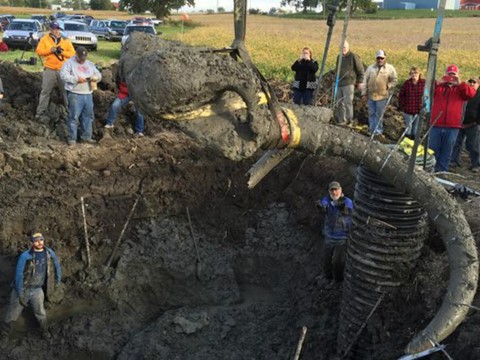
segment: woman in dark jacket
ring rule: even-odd
[[[313,60],[312,49],[308,47],[303,47],[300,58],[294,62],[291,68],[295,73],[295,80],[293,84],[293,99],[295,104],[301,105],[302,103],[306,105],[312,105],[313,97],[313,93],[317,85],[315,73],[318,71],[318,65],[317,61]]]

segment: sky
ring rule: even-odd
[[[185,7],[180,10],[185,11],[192,11],[205,10],[209,9],[216,10],[218,3],[218,7],[223,7],[227,11],[232,11],[234,0],[195,0],[196,8],[189,7]],[[247,7],[248,9],[252,8],[259,9],[263,11],[269,11],[272,7],[279,8],[280,6],[281,0],[247,0]]]

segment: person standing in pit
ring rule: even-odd
[[[329,194],[325,196],[317,202],[316,206],[324,216],[324,220],[323,233],[324,237],[323,256],[323,265],[325,276],[328,280],[334,279],[337,283],[343,281],[343,274],[345,263],[345,255],[346,243],[352,224],[353,201],[344,195],[340,183],[335,180],[329,184],[328,188]]]

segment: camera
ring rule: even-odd
[[[64,50],[62,50],[64,49],[60,47],[56,47],[54,52],[57,56],[58,55],[62,54]]]
[[[457,77],[452,75],[446,75],[442,77],[443,82],[448,83],[453,83],[457,82]]]

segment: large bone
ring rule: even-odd
[[[166,112],[184,112],[216,100],[225,89],[231,89],[240,94],[249,108],[249,116],[236,111],[221,113],[194,121],[179,121],[179,127],[206,146],[213,148],[231,159],[238,160],[250,157],[259,149],[270,147],[274,144],[280,144],[281,131],[278,124],[270,120],[270,113],[262,107],[255,107],[259,87],[251,72],[240,64],[230,61],[229,57],[179,45],[175,48],[162,42],[133,36],[122,55],[120,69],[126,76],[132,96],[143,112],[160,118]],[[406,353],[416,353],[429,348],[449,336],[464,319],[476,292],[478,277],[478,260],[475,242],[462,210],[456,202],[431,176],[420,169],[415,169],[411,182],[406,186],[407,164],[401,156],[393,154],[380,173],[394,185],[405,190],[422,205],[433,221],[444,242],[449,259],[450,275],[448,289],[440,309],[430,323],[406,346]],[[367,138],[348,130],[326,124],[332,115],[328,109],[292,106],[294,120],[290,117],[290,130],[298,135],[296,146],[304,151],[341,156],[354,163],[359,163],[363,157],[363,164],[372,171],[378,174],[389,152],[385,146],[376,142],[370,143]],[[167,77],[166,73],[178,66],[174,73],[178,75]],[[197,82],[194,76],[200,76],[202,82]]]

